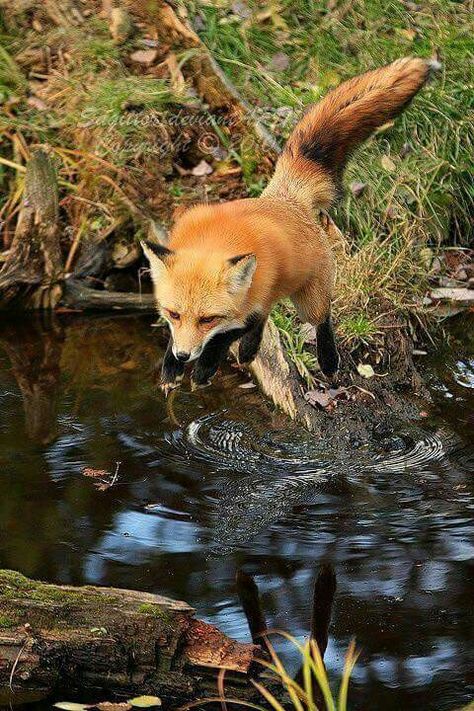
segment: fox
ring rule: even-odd
[[[345,81],[308,109],[294,129],[277,161],[273,176],[260,196],[213,204],[199,204],[186,209],[172,226],[166,246],[146,240],[141,244],[149,264],[158,310],[170,326],[171,336],[162,362],[161,385],[166,394],[181,383],[187,362],[195,362],[192,378],[193,387],[204,387],[210,384],[233,343],[238,340],[238,364],[249,364],[258,354],[265,325],[274,304],[285,297],[291,300],[300,319],[316,327],[317,355],[320,369],[327,378],[332,379],[339,369],[339,357],[331,315],[335,276],[335,260],[329,235],[314,215],[326,213],[340,194],[344,169],[353,152],[380,127],[390,122],[401,113],[440,65],[434,60],[406,57]]]

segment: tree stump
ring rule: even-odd
[[[62,290],[59,282],[63,268],[59,239],[58,216],[58,190],[56,172],[48,155],[43,150],[37,150],[27,164],[25,180],[24,197],[12,244],[4,264],[0,271],[0,307],[5,306],[21,295],[23,302],[35,308],[54,308],[61,297]]]

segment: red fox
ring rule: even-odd
[[[334,260],[327,234],[314,218],[314,210],[327,210],[336,199],[345,166],[353,151],[379,127],[400,114],[424,84],[437,63],[419,58],[404,58],[344,82],[308,110],[291,135],[277,164],[273,177],[260,197],[192,207],[180,216],[172,229],[167,247],[147,241],[141,244],[150,263],[155,294],[161,313],[170,325],[171,337],[163,362],[162,383],[165,392],[179,384],[187,361],[196,361],[192,380],[196,386],[208,385],[233,341],[239,339],[239,362],[248,363],[257,355],[266,320],[274,303],[283,297],[290,297],[303,321],[308,321],[317,327],[317,353],[320,367],[325,375],[332,376],[337,372],[339,361],[331,320],[331,303],[334,281]]]

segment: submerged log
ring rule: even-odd
[[[147,693],[177,700],[193,699],[216,692],[216,674],[218,670],[226,670],[226,688],[244,685],[248,677],[258,671],[257,658],[260,650],[257,646],[233,641],[211,625],[195,619],[193,609],[185,603],[148,593],[111,588],[58,586],[33,581],[16,572],[0,570],[0,689],[10,689],[14,692],[74,690],[101,692],[123,696]],[[244,688],[238,688],[239,697],[245,692]]]

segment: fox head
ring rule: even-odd
[[[141,244],[149,261],[155,296],[161,313],[171,328],[173,353],[177,359],[186,362],[199,358],[206,344],[218,333],[244,327],[247,315],[245,304],[257,263],[255,254],[237,255],[229,258],[223,254],[207,253],[202,250],[184,249],[173,251],[163,246],[148,241]]]

